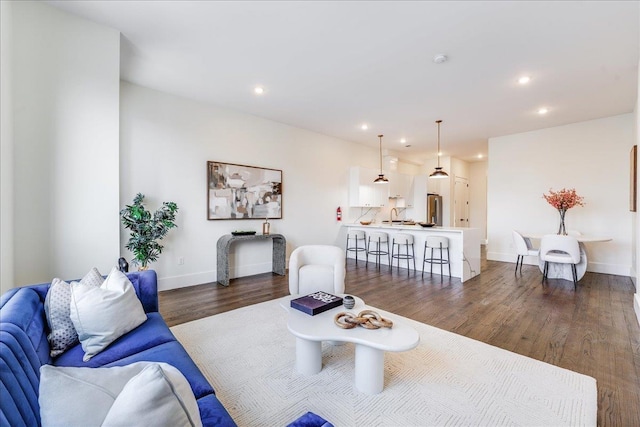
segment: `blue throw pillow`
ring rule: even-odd
[[[325,420],[321,417],[317,415],[312,412],[308,412],[302,416],[291,423],[286,427],[335,427],[331,423]]]

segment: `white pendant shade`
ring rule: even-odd
[[[437,137],[437,151],[438,155],[437,160],[438,158],[437,166],[432,174],[430,174],[429,178],[439,179],[448,178],[449,176],[443,169],[440,165],[440,125],[443,120],[436,120],[438,132]]]
[[[388,179],[384,176],[382,169],[382,139],[383,135],[378,135],[379,139],[379,144],[380,150],[379,155],[380,153],[380,172],[378,176],[374,181],[375,184],[386,184],[388,183]]]

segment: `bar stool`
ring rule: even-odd
[[[349,252],[355,252],[356,265],[358,262],[358,253],[363,251],[364,253],[367,250],[365,232],[362,230],[349,230],[347,233],[347,238],[345,256],[345,260]],[[362,245],[360,247],[359,241],[362,241]],[[352,245],[350,247],[350,240]]]
[[[387,255],[389,262],[390,267],[391,265],[391,261],[389,247],[389,237],[387,233],[383,232],[372,232],[368,233],[367,254],[367,261],[366,265],[368,266],[369,255],[375,256],[376,262],[376,266],[380,269],[380,261],[382,255]],[[375,249],[372,250],[371,248],[372,242],[375,246]],[[382,246],[383,244],[386,244],[386,252]]]
[[[415,258],[414,239],[413,235],[404,233],[397,233],[393,238],[392,242],[391,257],[392,264],[391,265],[391,269],[393,266],[393,260],[397,258],[398,262],[397,268],[399,272],[400,260],[407,260],[407,271],[409,276],[410,269],[409,260],[413,260],[413,270],[416,270],[415,262]],[[401,249],[403,245],[405,248],[405,252],[403,255]],[[411,253],[409,253],[409,248],[411,248]]]
[[[441,280],[442,282],[443,270],[443,265],[447,264],[449,272],[449,279],[451,276],[450,257],[449,248],[449,240],[447,237],[437,236],[427,236],[425,243],[423,264],[422,271],[422,278],[424,275],[425,263],[431,263],[431,268],[430,273],[432,276],[433,270],[433,264],[439,264],[441,271]],[[434,258],[434,250],[439,250],[439,258]],[[447,257],[443,259],[443,250],[446,249]],[[430,249],[430,258],[427,257],[427,249]]]

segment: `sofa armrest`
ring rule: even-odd
[[[144,271],[127,273],[127,276],[133,285],[137,295],[141,302],[146,313],[155,312],[159,311],[157,280],[157,273],[153,270],[148,270]]]

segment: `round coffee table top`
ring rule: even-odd
[[[294,336],[312,341],[329,341],[350,342],[363,345],[384,351],[397,352],[409,350],[416,347],[421,339],[416,330],[404,322],[402,317],[365,304],[361,298],[354,296],[355,306],[348,311],[343,305],[312,316],[289,306],[291,300],[300,297],[300,295],[292,295],[282,298],[281,306],[288,311],[287,328]],[[360,327],[349,329],[342,329],[333,322],[337,313],[348,312],[355,315],[364,310],[372,310],[393,322],[393,328],[367,329]],[[344,297],[345,293],[338,296]]]

